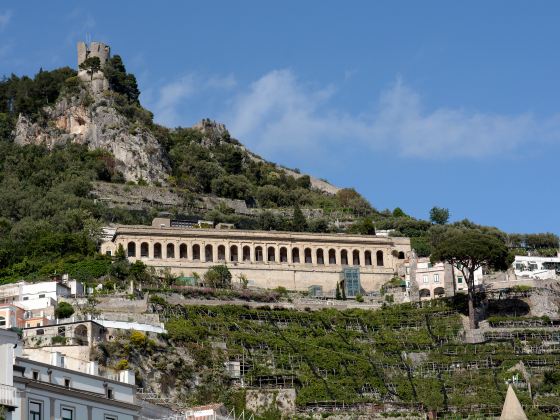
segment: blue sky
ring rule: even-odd
[[[139,80],[143,104],[154,112],[157,121],[170,126],[189,126],[204,117],[224,121],[232,135],[265,158],[326,179],[339,186],[354,186],[379,209],[399,207],[413,216],[426,218],[432,205],[448,207],[454,220],[465,218],[512,232],[560,231],[558,182],[560,141],[560,56],[558,52],[560,2],[480,1],[460,2],[438,1],[288,1],[276,2],[250,1],[159,2],[99,1],[93,2],[3,1],[0,5],[0,74],[35,74],[40,67],[47,69],[76,64],[75,43],[87,37],[108,43]]]

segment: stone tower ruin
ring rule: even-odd
[[[106,62],[110,57],[110,47],[104,43],[98,42],[92,42],[88,45],[84,42],[78,42],[77,46],[78,60],[78,66],[88,58],[91,57],[99,57],[102,67]]]
[[[98,57],[102,68],[110,57],[110,47],[107,45],[100,42],[92,42],[88,45],[84,42],[78,42],[77,46],[78,60],[78,77],[85,83],[89,85],[93,93],[96,94],[100,93],[109,89],[109,83],[102,71],[98,71],[91,75],[85,70],[79,69],[79,66],[87,59],[91,57]]]

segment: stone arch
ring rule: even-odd
[[[360,264],[360,255],[359,250],[353,250],[352,255],[352,264],[355,266],[359,266]]]
[[[88,338],[88,328],[87,326],[83,324],[78,324],[74,329],[73,334],[74,338],[78,343],[83,345],[87,344]]]
[[[376,265],[379,266],[384,266],[384,260],[383,251],[379,250],[376,253]]]
[[[261,246],[257,246],[255,249],[255,261],[258,262],[263,262],[263,249]]]
[[[405,259],[405,255],[403,251],[399,251],[401,252],[398,252],[398,259]]]
[[[143,257],[149,257],[149,244],[146,242],[142,242],[140,248],[140,256]]]
[[[293,248],[292,251],[292,263],[300,263],[300,255],[299,248]]]
[[[429,289],[426,289],[424,288],[419,290],[419,295],[421,299],[424,298],[424,299],[429,298],[431,297],[431,293]]]
[[[242,251],[242,261],[251,261],[250,248],[249,246],[243,246]]]
[[[213,251],[213,247],[211,244],[207,244],[204,249],[205,251],[205,261],[208,262],[212,262],[214,258]]]
[[[238,248],[236,245],[232,245],[231,247],[230,245],[230,261],[235,262],[239,261],[238,260]]]
[[[153,258],[156,259],[161,259],[162,257],[162,247],[161,243],[157,242],[153,244]]]
[[[171,243],[168,243],[166,247],[166,258],[175,258],[175,245]]]
[[[180,245],[179,250],[179,258],[184,259],[188,258],[188,249],[187,245],[183,243],[183,244]]]
[[[317,264],[324,264],[324,253],[323,249],[320,249],[320,248],[316,250],[316,258]]]
[[[280,250],[280,262],[282,263],[286,263],[288,262],[288,258],[287,249],[286,247],[281,247]]]
[[[225,251],[225,246],[223,245],[219,245],[217,251],[217,257],[218,261],[224,261],[226,260]]]
[[[434,297],[440,298],[438,297],[444,297],[445,295],[445,291],[443,287],[436,287],[434,290]]]
[[[334,249],[330,249],[328,252],[329,264],[337,264],[336,254],[336,250]]]
[[[307,264],[311,264],[312,262],[312,252],[310,248],[305,248],[304,251],[304,262]]]
[[[344,249],[342,250],[341,251],[340,264],[343,265],[348,265],[348,251]]]
[[[194,244],[192,248],[192,256],[193,260],[198,261],[201,259],[201,254],[200,245],[198,244]]]
[[[372,264],[372,256],[371,251],[367,250],[366,249],[364,256],[365,262],[364,262],[366,266],[371,266]]]
[[[271,246],[270,245],[267,249],[267,261],[270,262],[275,262],[275,248]]]
[[[127,256],[130,257],[136,257],[136,243],[132,241],[129,241],[127,247]]]

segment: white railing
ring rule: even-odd
[[[12,386],[0,384],[0,405],[12,407],[18,407],[17,401],[17,397],[16,388]]]

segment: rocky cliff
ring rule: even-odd
[[[120,113],[115,106],[112,92],[104,89],[92,89],[93,85],[83,82],[74,92],[61,95],[53,105],[44,108],[42,118],[35,122],[23,115],[19,116],[15,131],[15,142],[22,145],[29,144],[44,144],[49,148],[69,142],[87,145],[91,149],[103,149],[112,153],[115,159],[115,169],[123,174],[126,180],[135,181],[142,179],[150,183],[165,183],[168,177],[169,165],[163,149],[153,134],[141,124],[135,123]]]

